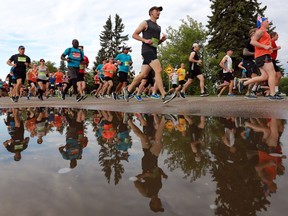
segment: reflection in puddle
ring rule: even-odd
[[[148,215],[158,211],[168,215],[220,215],[276,215],[286,209],[287,176],[285,173],[287,148],[284,142],[287,138],[286,120],[269,118],[265,119],[232,117],[228,118],[180,115],[145,114],[62,108],[40,108],[22,108],[0,109],[0,124],[3,147],[0,151],[0,168],[2,176],[0,188],[4,195],[0,200],[2,215],[12,215],[34,202],[34,209],[26,209],[25,215],[54,215],[58,215],[65,211],[68,215],[93,215],[97,214],[115,215]],[[18,206],[11,205],[17,201]]]

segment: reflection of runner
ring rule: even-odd
[[[19,109],[15,108],[17,109],[13,109],[12,112],[14,117],[14,121],[15,125],[14,126],[14,130],[10,132],[11,138],[11,139],[5,141],[3,144],[8,151],[12,153],[14,153],[14,160],[16,161],[20,161],[21,159],[21,152],[27,148],[29,140],[30,140],[29,137],[24,138],[24,124],[22,120],[20,118]],[[13,122],[12,120],[10,123]]]
[[[45,136],[47,134],[48,130],[48,113],[46,108],[42,107],[41,107],[37,109],[38,115],[36,121],[36,127],[37,137],[37,142],[38,144],[42,144],[43,142],[43,136]]]
[[[250,122],[245,122],[245,126],[252,129],[254,131],[262,134],[262,139],[258,141],[257,145],[258,155],[258,162],[255,166],[255,169],[263,184],[263,188],[266,196],[270,195],[270,193],[275,193],[277,189],[277,185],[274,181],[277,175],[283,175],[285,167],[282,164],[282,159],[287,157],[281,153],[282,151],[280,143],[280,138],[284,130],[284,126],[282,120],[276,119],[270,118],[272,119],[267,119],[265,123],[257,119],[251,119]]]
[[[196,162],[200,162],[201,160],[201,148],[204,143],[203,140],[204,131],[205,123],[205,117],[203,116],[200,117],[200,121],[199,124],[196,124],[190,116],[184,115],[186,116],[184,116],[188,123],[188,129],[187,129],[190,136],[190,144],[192,152],[195,154],[195,160]]]
[[[134,183],[135,186],[142,195],[151,199],[149,205],[151,210],[155,212],[163,212],[164,210],[162,203],[158,195],[159,192],[162,187],[162,177],[166,179],[169,177],[164,173],[162,169],[158,167],[158,157],[162,149],[163,145],[162,141],[163,129],[166,121],[163,116],[159,122],[158,116],[154,116],[156,121],[155,124],[158,125],[157,129],[155,133],[155,139],[152,143],[145,134],[135,125],[130,118],[127,122],[129,126],[133,131],[140,139],[144,155],[142,159],[142,173],[136,176],[137,180]]]
[[[66,137],[66,145],[64,146],[59,147],[59,151],[64,159],[66,160],[70,160],[70,168],[75,168],[77,165],[77,160],[82,158],[82,149],[86,147],[88,142],[88,140],[86,136],[85,138],[84,131],[84,127],[85,115],[83,111],[84,110],[79,110],[77,113],[72,111],[68,114],[65,114],[66,119],[69,125],[67,128]]]

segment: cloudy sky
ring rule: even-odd
[[[133,49],[132,55],[135,70],[139,71],[141,63],[140,49],[141,43],[131,38],[132,33],[142,20],[149,18],[148,13],[149,8],[153,6],[163,6],[163,10],[158,21],[162,28],[163,34],[169,25],[176,29],[181,23],[181,19],[186,19],[187,14],[199,22],[206,26],[208,20],[207,16],[211,14],[209,0],[194,1],[192,0],[183,0],[179,1],[171,0],[150,0],[140,1],[124,0],[120,1],[110,0],[105,0],[104,2],[92,0],[48,0],[12,0],[1,2],[0,13],[1,26],[0,27],[0,78],[4,79],[11,68],[5,63],[12,55],[18,53],[18,46],[23,44],[26,48],[26,54],[33,60],[38,60],[41,58],[55,62],[58,67],[60,60],[60,56],[67,47],[71,47],[72,39],[77,38],[84,47],[85,55],[93,62],[100,48],[99,39],[99,35],[109,15],[114,19],[116,13],[121,17],[125,26],[125,34],[129,34],[130,39],[128,43]],[[284,0],[273,1],[271,0],[262,0],[262,5],[268,5],[265,15],[273,22],[279,35],[279,39],[277,43],[283,48],[279,51],[278,58],[286,69],[287,67],[288,27],[284,18],[287,11],[283,5],[286,5]]]

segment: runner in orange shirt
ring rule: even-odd
[[[101,92],[100,96],[102,99],[106,92],[106,97],[109,98],[111,98],[110,94],[112,86],[113,86],[113,79],[115,72],[116,74],[117,68],[114,63],[114,60],[111,56],[109,59],[109,62],[104,65],[102,69],[104,73],[104,84],[102,90],[102,94]]]
[[[33,64],[33,66],[31,70],[30,68],[26,74],[26,78],[28,81],[28,87],[29,91],[27,97],[28,101],[33,94],[34,98],[36,95],[36,91],[37,75],[37,64]]]
[[[56,94],[57,96],[61,98],[61,93],[63,90],[63,74],[62,72],[58,70],[55,74],[55,79],[56,77],[55,83],[56,89],[57,87]]]

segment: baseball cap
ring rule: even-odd
[[[150,14],[153,10],[157,10],[162,11],[163,9],[163,7],[161,6],[154,6],[150,8],[149,11],[149,16]]]
[[[257,23],[256,21],[257,28],[260,28],[263,21],[264,22],[266,19],[267,21],[267,18],[259,16],[257,18]]]
[[[22,45],[21,45],[17,48],[20,49],[24,49],[26,48]]]

